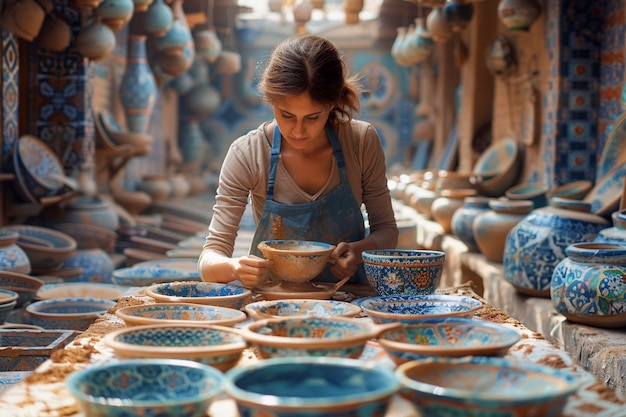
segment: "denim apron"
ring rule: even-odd
[[[340,176],[340,184],[317,200],[300,204],[286,204],[273,201],[273,195],[281,143],[281,134],[277,124],[273,133],[269,175],[266,200],[261,217],[254,236],[250,253],[263,257],[257,246],[259,242],[267,240],[284,239],[317,241],[335,245],[341,241],[350,242],[364,239],[364,222],[360,207],[355,198],[348,182],[344,158],[339,141],[334,131],[326,125],[326,132],[333,150]],[[320,276],[316,277],[313,281],[322,282],[336,282],[340,278],[334,276],[327,266]],[[367,282],[361,263],[356,273],[348,282]]]

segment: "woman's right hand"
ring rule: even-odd
[[[249,288],[256,287],[265,283],[269,280],[271,261],[259,257],[254,255],[246,255],[241,257],[232,259],[234,271],[237,278],[244,286]]]

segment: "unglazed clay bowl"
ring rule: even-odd
[[[377,295],[391,295],[406,294],[415,295],[432,294],[438,288],[446,257],[445,252],[430,250],[386,250],[370,250],[362,252],[363,263],[368,283]]]
[[[242,335],[251,345],[255,346],[263,358],[297,356],[312,356],[341,357],[357,359],[362,353],[368,340],[374,338],[382,331],[399,324],[395,323],[386,327],[358,319],[341,317],[283,317],[255,321],[244,325],[241,329]]]
[[[65,329],[81,331],[85,330],[99,317],[105,313],[109,309],[115,306],[115,302],[111,300],[91,298],[60,298],[54,299],[37,301],[30,304],[25,307],[26,311],[30,314],[30,324],[42,327],[46,329]]]
[[[116,311],[117,316],[124,320],[127,326],[145,325],[174,324],[184,325],[193,324],[211,324],[227,326],[232,326],[247,319],[245,313],[241,311],[224,307],[185,303],[159,303],[155,304],[139,305],[123,307]]]
[[[95,364],[74,372],[66,378],[66,387],[76,400],[81,412],[87,416],[112,416],[117,417],[135,415],[172,417],[176,416],[197,417],[205,417],[210,404],[222,390],[224,375],[217,369],[194,361],[170,359],[137,359],[139,360],[116,361],[103,364]]]
[[[158,302],[178,302],[200,304],[211,305],[231,308],[239,310],[252,293],[249,289],[234,285],[208,282],[186,281],[179,282],[165,283],[152,285],[145,290],[145,294],[151,297]]]
[[[399,390],[399,384],[391,368],[343,358],[303,357],[290,357],[288,358],[273,358],[234,368],[227,372],[224,390],[236,403],[240,415],[272,417],[312,416],[319,417],[370,416],[386,416],[391,397]]]
[[[282,299],[280,300],[259,301],[247,304],[244,308],[245,312],[252,318],[256,320],[280,317],[355,317],[362,312],[361,308],[357,305],[341,301],[329,300],[307,299]]]
[[[416,360],[439,356],[457,357],[474,355],[475,356],[498,356],[506,354],[511,346],[518,342],[521,338],[520,334],[515,330],[500,324],[460,318],[444,318],[442,319],[425,319],[416,323],[407,324],[395,329],[388,330],[380,334],[377,340],[392,360],[398,365],[411,360]]]
[[[427,360],[406,362],[398,367],[395,372],[402,386],[402,395],[413,403],[424,416],[475,416],[498,415],[517,417],[535,416],[554,417],[561,415],[567,400],[582,384],[578,376],[563,370],[547,366],[492,357],[477,357],[463,358],[435,358]]]
[[[324,269],[330,255],[336,246],[325,243],[310,241],[288,240],[269,240],[258,243],[258,248],[266,259],[271,260],[272,264],[270,268],[273,280],[292,283],[304,283],[310,281],[321,273]]]
[[[470,318],[482,307],[482,302],[473,298],[462,296],[437,294],[418,296],[387,296],[369,297],[358,302],[364,313],[376,323],[414,323],[425,319],[453,317]]]
[[[237,332],[229,327],[196,324],[192,325],[167,324],[163,325],[148,325],[123,328],[106,335],[103,342],[113,349],[116,356],[121,359],[164,358],[183,359],[197,361],[214,367],[224,372],[233,367],[239,360],[243,351],[247,346],[245,339]]]

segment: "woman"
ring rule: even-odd
[[[246,287],[254,287],[264,283],[269,277],[269,262],[261,257],[256,245],[263,240],[282,239],[313,240],[336,245],[325,273],[315,280],[330,281],[351,277],[351,281],[366,282],[360,265],[362,251],[380,248],[396,248],[398,234],[387,183],[384,153],[375,129],[368,123],[352,119],[359,110],[359,88],[356,78],[345,77],[345,66],[336,47],[329,40],[313,35],[303,35],[286,39],[275,48],[258,86],[274,115],[274,119],[234,141],[230,147],[222,165],[209,233],[198,263],[202,280],[226,283],[237,279]],[[250,197],[256,228],[249,256],[231,258],[239,223]],[[361,203],[366,207],[371,232],[365,237]]]

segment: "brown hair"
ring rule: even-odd
[[[282,98],[308,93],[315,102],[322,104],[334,105],[328,121],[333,125],[342,121],[349,121],[360,109],[360,101],[359,96],[361,89],[356,76],[346,77],[346,66],[337,48],[331,41],[316,35],[299,35],[288,38],[277,45],[272,54],[259,82],[258,87],[267,102],[271,105]]]

